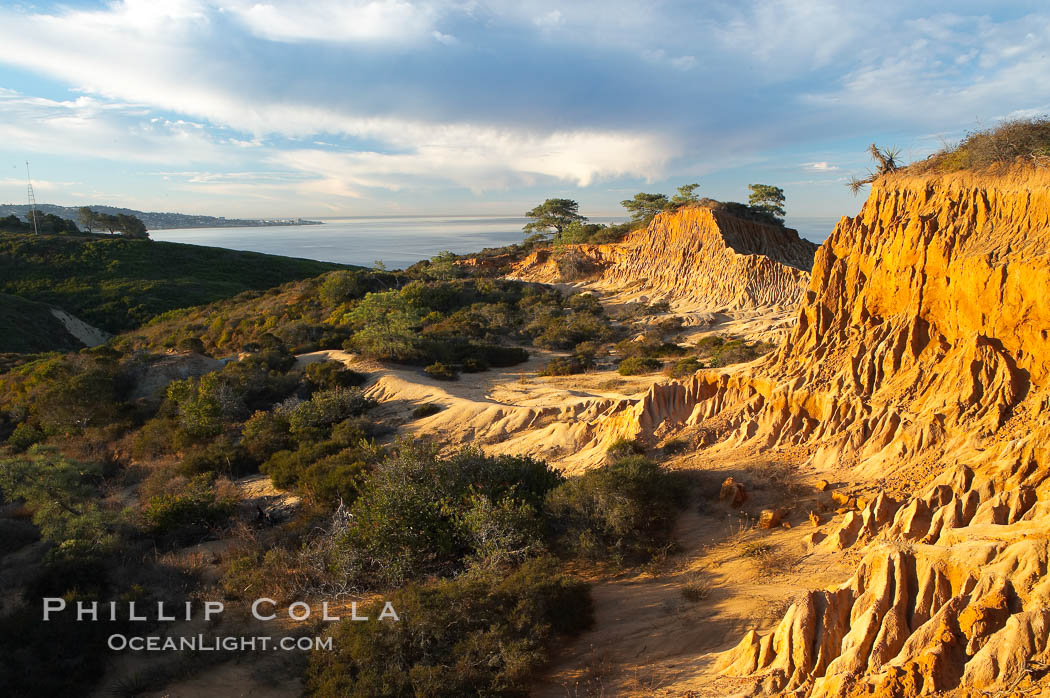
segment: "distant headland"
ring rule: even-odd
[[[167,212],[145,212],[126,208],[91,205],[92,210],[113,215],[121,214],[132,215],[140,218],[149,230],[196,228],[237,227],[259,227],[301,225],[319,225],[323,222],[296,218],[242,219]],[[61,206],[50,204],[37,204],[36,209],[43,214],[54,214],[63,218],[76,219],[79,206]],[[29,212],[30,206],[26,204],[0,204],[0,218],[10,215],[14,215],[24,218]]]

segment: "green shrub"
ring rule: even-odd
[[[578,312],[565,315],[551,315],[532,322],[529,327],[529,331],[536,333],[533,341],[535,345],[549,349],[568,349],[586,341],[606,342],[612,335],[612,331],[605,318],[586,312]]]
[[[46,436],[39,428],[27,422],[21,422],[15,428],[8,438],[6,443],[17,451],[24,451],[33,445],[41,442],[45,440]]]
[[[303,472],[311,465],[321,459],[334,454],[340,450],[340,445],[332,441],[304,443],[295,450],[289,449],[274,452],[260,467],[260,471],[270,476],[274,486],[283,489],[291,489],[297,485]]]
[[[354,447],[345,449],[316,461],[307,466],[298,477],[298,491],[309,501],[316,504],[333,507],[340,502],[351,503],[357,497],[361,484],[369,470],[369,464],[376,462],[381,451],[373,445],[366,442]]]
[[[71,460],[52,448],[37,445],[30,448],[24,456],[0,460],[0,491],[6,501],[23,501],[43,539],[56,544],[50,553],[53,558],[76,557],[87,550],[96,555],[113,550],[119,541],[119,512],[106,506],[102,499],[100,488],[104,481],[102,465],[92,462]]]
[[[315,389],[324,390],[328,389],[353,387],[362,385],[366,379],[365,374],[346,368],[342,363],[335,361],[318,361],[307,365],[304,371],[304,377]]]
[[[996,165],[1008,164],[1021,160],[1042,164],[1050,163],[1050,118],[1044,116],[1033,118],[1006,120],[994,128],[968,133],[961,143],[953,147],[947,147],[925,160],[909,166],[908,170],[919,172],[948,172],[962,170],[980,170]]]
[[[480,543],[476,533],[483,524],[478,518],[485,513],[500,519],[490,525],[508,540],[519,534],[527,539],[536,526],[523,520],[530,517],[537,521],[544,495],[563,479],[544,463],[527,457],[487,456],[476,450],[466,449],[447,458],[438,458],[431,448],[405,446],[399,454],[377,466],[352,507],[353,524],[335,545],[335,566],[365,587],[394,586],[426,574],[446,575],[462,570],[467,564],[493,552]],[[522,527],[516,534],[506,530],[507,521],[517,521]]]
[[[132,454],[141,459],[149,459],[174,452],[177,448],[179,428],[178,420],[171,417],[157,417],[147,422],[136,432],[132,441]]]
[[[242,430],[242,440],[241,444],[250,456],[257,462],[263,462],[275,453],[279,451],[291,449],[295,444],[295,440],[291,433],[290,419],[285,413],[278,411],[256,411],[245,423]]]
[[[225,523],[233,512],[235,504],[233,500],[217,496],[213,488],[213,479],[207,475],[200,475],[190,481],[183,492],[176,494],[165,494],[152,497],[142,511],[143,522],[150,534],[171,545],[182,546],[200,541],[210,534],[213,529]]]
[[[570,356],[568,357],[555,357],[550,361],[539,371],[539,375],[544,376],[564,376],[582,373],[587,369],[584,364],[577,356]]]
[[[528,351],[523,348],[491,344],[489,345],[483,345],[480,349],[483,353],[488,364],[493,367],[510,367],[527,361],[529,357]]]
[[[546,505],[559,533],[559,543],[563,550],[595,559],[646,560],[669,544],[678,509],[685,504],[685,491],[677,477],[643,456],[634,455],[568,480],[549,494]]]
[[[662,364],[659,360],[648,357],[628,357],[619,363],[618,373],[623,376],[637,375],[654,372],[660,368]]]
[[[176,347],[179,351],[201,354],[205,354],[205,347],[202,341],[199,337],[191,337],[184,337],[177,342]]]
[[[238,397],[216,372],[197,378],[173,381],[167,388],[167,399],[173,406],[179,421],[180,430],[190,441],[207,439],[220,434],[225,425],[235,421],[244,407]]]
[[[305,683],[311,695],[328,698],[371,698],[414,696],[431,698],[476,695],[524,695],[539,669],[550,659],[549,651],[555,641],[584,631],[594,621],[588,586],[559,573],[552,561],[540,559],[528,562],[509,575],[498,572],[476,573],[426,586],[416,584],[393,593],[388,599],[400,617],[399,622],[338,623],[332,631],[334,650],[312,653]],[[373,619],[378,618],[382,607],[373,604],[364,613]]]
[[[412,362],[422,357],[421,338],[418,331],[423,315],[420,309],[394,290],[383,293],[369,293],[342,319],[356,330],[347,342],[346,348],[353,349],[370,358],[395,361]]]
[[[674,378],[679,378],[693,375],[698,371],[704,368],[704,364],[700,360],[695,357],[686,357],[675,362],[668,367],[667,374]]]
[[[773,349],[775,345],[765,342],[759,342],[749,343],[742,339],[723,340],[719,346],[710,353],[710,367],[721,367],[733,364],[752,361]]]
[[[607,455],[612,461],[620,460],[635,455],[643,453],[644,449],[638,441],[619,438],[612,443],[606,450]]]
[[[258,461],[252,458],[245,447],[227,435],[222,435],[205,445],[191,447],[184,455],[177,468],[178,472],[184,476],[191,477],[207,473],[222,474],[232,478],[251,472]]]
[[[489,368],[487,360],[483,358],[467,357],[462,364],[462,371],[465,373],[474,373],[486,371]]]
[[[359,272],[345,271],[337,271],[326,275],[319,289],[319,297],[326,306],[335,306],[353,299],[362,297],[367,292]]]
[[[706,335],[696,342],[695,349],[703,355],[711,355],[714,353],[726,343],[726,339],[718,335]]]
[[[619,354],[625,358],[640,357],[654,358],[659,357],[680,356],[686,353],[687,349],[674,343],[661,341],[659,333],[650,332],[641,338],[620,340],[614,347]]]
[[[537,511],[531,504],[507,496],[495,502],[483,495],[474,495],[469,500],[467,509],[460,515],[458,523],[462,530],[472,551],[470,561],[474,566],[500,568],[519,563],[545,550],[544,523]]]
[[[458,374],[454,368],[440,362],[436,362],[429,365],[424,368],[424,373],[433,378],[440,380],[454,380],[458,378]]]
[[[264,551],[254,550],[234,558],[227,566],[219,583],[225,598],[245,600],[261,598],[268,598],[280,603],[286,603],[292,600],[296,590],[296,561],[292,552],[285,548],[277,547]]]
[[[597,295],[589,293],[575,293],[566,300],[566,307],[575,312],[589,313],[595,315],[600,315],[605,311]]]
[[[331,440],[343,446],[352,446],[385,433],[385,429],[363,416],[354,416],[346,419],[333,426],[330,435]]]
[[[288,417],[290,433],[300,439],[317,440],[326,437],[331,426],[349,417],[360,415],[375,406],[375,401],[366,397],[359,388],[335,388],[315,393],[310,400],[300,403],[292,409]]]
[[[435,414],[443,410],[441,406],[435,403],[426,403],[419,405],[413,409],[411,414],[414,419],[421,419]]]

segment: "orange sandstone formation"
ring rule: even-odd
[[[843,219],[817,254],[810,285],[794,330],[775,353],[748,372],[725,375],[703,372],[687,382],[656,385],[614,428],[639,437],[693,425],[716,434],[717,448],[800,449],[819,471],[846,471],[852,480],[885,483],[886,492],[841,517],[811,541],[824,550],[857,549],[865,558],[853,578],[833,589],[814,591],[792,606],[772,634],[761,637],[752,631],[718,663],[723,675],[754,677],[756,693],[819,696],[908,696],[934,693],[1007,695],[1040,679],[1050,659],[1050,538],[1050,418],[1050,185],[1050,172],[1019,168],[998,176],[963,173],[924,177],[896,174],[878,180],[858,217]]]
[[[800,238],[795,230],[737,217],[701,205],[658,214],[647,228],[634,231],[622,243],[599,245],[571,245],[554,252],[544,250],[534,253],[515,266],[512,275],[525,280],[550,283],[561,280],[557,254],[577,254],[585,256],[599,275],[594,287],[611,292],[643,290],[651,301],[668,300],[674,309],[717,311],[774,307],[796,308],[805,293],[816,245]]]

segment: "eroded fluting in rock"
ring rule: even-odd
[[[668,300],[674,308],[716,311],[778,307],[795,309],[804,296],[816,245],[800,238],[794,230],[736,217],[701,205],[659,214],[647,228],[635,231],[619,244],[566,246],[557,252],[543,250],[529,256],[514,268],[513,276],[527,280],[551,283],[562,279],[557,260],[558,254],[577,254],[587,259],[598,277],[594,287],[611,292],[643,289],[650,300]]]
[[[879,180],[857,218],[844,218],[817,254],[811,283],[795,329],[775,353],[751,370],[730,375],[703,373],[681,383],[655,386],[632,410],[631,428],[639,437],[691,426],[715,432],[719,449],[748,444],[765,450],[800,445],[818,469],[848,473],[853,480],[886,482],[890,490],[842,516],[812,542],[824,551],[867,551],[854,577],[838,588],[813,591],[793,605],[770,635],[748,634],[718,662],[723,675],[755,677],[756,692],[824,696],[1000,693],[1039,679],[1048,661],[1047,636],[1050,619],[1050,579],[1047,575],[1050,490],[1046,444],[1050,434],[1050,303],[1050,175],[1044,170],[1018,169],[999,177],[959,174],[921,178],[895,174]]]
[[[933,178],[894,177],[879,182],[857,218],[844,218],[817,254],[812,279],[796,328],[759,369],[730,377],[708,372],[682,384],[656,384],[637,413],[639,432],[665,425],[699,424],[716,414],[736,438],[759,438],[768,446],[806,442],[819,444],[816,460],[837,464],[844,457],[881,476],[928,450],[970,452],[994,433],[996,442],[1008,435],[1031,442],[1030,424],[1039,424],[1040,411],[1048,405],[1046,389],[1050,367],[1050,305],[1043,300],[1050,283],[1050,193],[1045,172],[1030,172],[995,178],[956,175]]]

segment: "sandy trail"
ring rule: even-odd
[[[594,585],[595,625],[591,630],[553,653],[558,658],[532,692],[538,697],[562,698],[566,696],[659,695],[729,696],[750,689],[754,680],[719,677],[714,672],[715,654],[732,648],[748,630],[767,631],[777,624],[789,604],[805,590],[842,582],[852,571],[839,554],[810,551],[801,541],[808,532],[831,529],[831,522],[816,528],[807,522],[808,509],[818,499],[816,493],[797,495],[787,519],[792,528],[757,529],[752,522],[762,508],[785,505],[787,499],[783,481],[764,480],[767,463],[762,457],[727,452],[713,459],[704,454],[688,454],[674,460],[670,467],[696,473],[702,484],[680,518],[674,535],[681,551],[647,567],[610,577],[595,570],[585,574]],[[741,512],[717,501],[717,484],[730,475],[749,484],[750,498],[742,510],[752,518],[741,518]],[[687,601],[681,590],[700,578],[710,585],[709,595],[701,601]],[[758,559],[747,552],[758,546],[767,546],[771,553]]]

